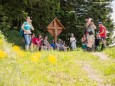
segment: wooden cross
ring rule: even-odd
[[[54,37],[54,42],[57,43],[57,38],[62,31],[64,29],[65,29],[63,25],[61,24],[57,18],[56,18],[48,25],[47,29],[50,34]]]

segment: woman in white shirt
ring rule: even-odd
[[[71,46],[72,50],[75,50],[76,48],[76,41],[77,43],[75,36],[74,38],[74,34],[72,32],[70,39]]]

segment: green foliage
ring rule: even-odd
[[[94,20],[94,22],[97,27],[97,31],[99,31],[98,24],[99,20],[100,22],[101,20],[107,29],[109,33],[110,34],[106,34],[108,35],[108,39],[107,40],[108,44],[110,44],[111,40],[110,38],[112,34],[111,32],[113,31],[114,27],[114,25],[111,19],[110,20],[111,16],[112,8],[110,8],[109,4],[113,1],[111,0],[96,0],[98,1],[94,0],[76,0],[78,1],[74,0],[61,0],[61,10],[63,11],[63,15],[61,17],[62,22],[66,28],[66,29],[63,33],[63,34],[67,40],[70,35],[70,33],[74,33],[76,37],[78,40],[78,44],[82,44],[79,42],[81,42],[81,38],[84,33],[85,25],[85,17],[89,16],[90,17]],[[69,14],[74,14],[72,15]]]
[[[0,30],[0,39],[4,39],[4,36],[2,32]]]
[[[10,31],[7,32],[9,33],[5,33],[6,38],[9,43],[11,43],[15,45],[20,45],[20,46],[24,44],[24,40],[22,36],[21,37],[19,31],[14,30],[10,30]]]
[[[65,27],[66,28],[62,33],[60,36],[60,38],[61,38],[67,42],[68,45],[69,43],[69,38],[71,33],[74,33],[76,38],[77,38],[78,44],[79,45],[81,45],[81,38],[84,32],[85,18],[87,16],[89,16],[93,18],[94,22],[97,26],[97,30],[98,29],[98,25],[97,25],[99,21],[102,21],[107,28],[108,31],[111,32],[113,31],[113,28],[114,24],[113,24],[111,19],[110,18],[111,15],[110,14],[112,11],[113,10],[109,7],[110,2],[112,2],[112,0],[103,0],[103,2],[100,0],[101,1],[89,0],[14,0],[0,0],[0,30],[4,33],[8,33],[9,30],[14,30],[18,31],[20,29],[21,25],[25,20],[26,16],[30,16],[31,17],[33,21],[33,25],[35,28],[35,29],[34,33],[37,34],[42,33],[43,35],[48,33],[46,29],[49,23],[56,17],[58,18]],[[111,42],[110,37],[113,34],[109,32],[108,37],[108,43],[110,43]],[[107,3],[108,1],[109,3]]]

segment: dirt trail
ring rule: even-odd
[[[109,59],[107,55],[105,53],[101,52],[94,52],[92,53],[94,56],[98,56],[101,60],[108,60]]]
[[[90,65],[83,61],[80,61],[80,64],[82,64],[83,68],[87,73],[89,78],[95,81],[96,81],[98,86],[110,86],[108,85],[104,85],[103,83],[103,79],[101,79],[94,69],[91,68]]]
[[[89,78],[95,81],[96,81],[98,86],[111,86],[108,84],[105,85],[103,79],[99,76],[101,75],[97,73],[95,69],[91,68],[91,67],[88,63],[84,61],[80,61],[80,64],[82,64],[83,68],[87,73]],[[101,60],[105,60],[103,61],[108,60],[109,60],[108,56],[102,52],[92,52],[94,53],[90,53],[94,55],[94,56],[98,56],[100,59]]]

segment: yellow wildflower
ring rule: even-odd
[[[4,51],[0,50],[0,58],[5,58],[7,55]]]
[[[34,62],[38,62],[40,57],[41,57],[41,54],[38,52],[34,53],[31,55],[32,62],[33,61]]]
[[[14,53],[15,52],[19,57],[24,57],[25,55],[25,54],[20,48],[20,47],[15,45],[15,47],[14,45],[12,49]]]
[[[54,64],[58,63],[57,62],[57,58],[55,56],[51,55],[49,55],[48,58],[49,62],[53,63]]]
[[[15,45],[14,47],[13,45],[13,51],[17,51],[20,50],[20,47],[19,47]]]
[[[18,56],[20,57],[24,57],[25,55],[26,54],[22,51],[21,50],[17,51]]]

